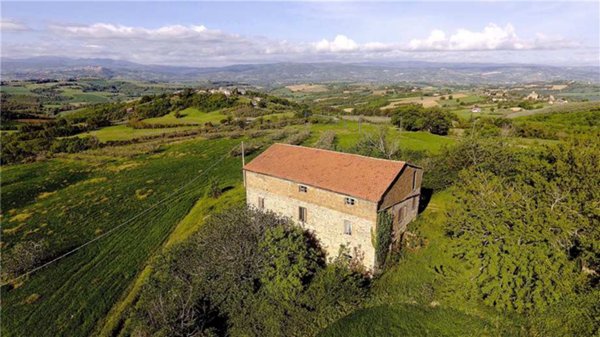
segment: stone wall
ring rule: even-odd
[[[303,227],[314,232],[330,258],[337,256],[340,245],[346,245],[354,254],[354,248],[358,249],[363,257],[363,264],[370,268],[374,267],[375,259],[375,253],[372,236],[375,232],[377,213],[377,203],[355,198],[355,204],[351,206],[345,204],[345,195],[309,186],[306,192],[299,192],[298,183],[246,171],[246,192],[248,205],[258,207],[259,197],[264,199],[264,208],[290,218]],[[307,221],[303,224],[299,219],[299,207],[305,207],[307,211]],[[350,223],[352,228],[352,235],[344,234],[344,225],[346,221]]]
[[[407,165],[404,169],[401,174],[384,196],[381,203],[380,209],[385,209],[414,196],[419,196],[420,193],[423,169]],[[415,185],[413,189],[413,175],[415,179]]]
[[[416,218],[418,214],[419,200],[419,194],[396,204],[389,208],[389,210],[393,216],[393,225],[394,241],[399,240],[401,235],[406,229],[408,224]]]

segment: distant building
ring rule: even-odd
[[[531,100],[537,100],[539,99],[539,95],[534,91],[532,91],[526,98],[526,99]]]
[[[520,107],[513,107],[509,109],[513,112],[517,112],[522,111],[522,108]]]
[[[393,216],[393,241],[397,242],[409,222],[417,217],[423,169],[405,162],[379,159],[357,155],[284,144],[274,144],[244,167],[247,204],[256,208],[275,212],[293,219],[298,225],[315,233],[329,257],[337,256],[340,246],[344,245],[350,249],[350,253],[361,254],[365,267],[374,268],[377,264],[374,244],[377,231],[378,216],[385,212]]]
[[[568,103],[568,100],[562,99],[564,98],[560,98],[554,102],[557,104],[564,104]]]
[[[481,112],[481,108],[478,106],[476,105],[472,107],[471,110],[472,113],[479,113]]]

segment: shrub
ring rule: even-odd
[[[288,136],[288,137],[285,142],[292,145],[299,145],[301,144],[310,137],[311,132],[309,130],[305,130]]]
[[[25,241],[16,243],[10,251],[2,253],[2,278],[5,280],[9,280],[31,270],[36,267],[47,258],[48,242],[43,239],[39,241]]]
[[[334,150],[335,146],[334,142],[335,142],[336,135],[334,131],[326,131],[321,134],[321,135],[319,139],[315,145],[315,147],[325,149]]]

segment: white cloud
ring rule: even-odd
[[[443,30],[433,30],[427,39],[412,39],[408,45],[408,50],[419,51],[474,51],[497,50],[521,50],[544,49],[555,49],[568,47],[574,45],[574,43],[560,38],[549,38],[541,36],[533,40],[527,40],[519,38],[516,33],[515,28],[509,23],[504,28],[490,22],[483,30],[479,32],[466,29],[459,29],[453,34],[448,36]]]
[[[73,37],[81,38],[102,39],[116,39],[120,38],[157,40],[166,39],[186,39],[213,36],[221,34],[219,31],[213,30],[209,31],[204,25],[191,25],[187,26],[179,25],[173,25],[165,26],[154,29],[102,23],[96,23],[88,26],[58,25],[53,25],[49,28],[55,32],[69,35]]]
[[[28,26],[23,23],[16,20],[10,19],[6,19],[2,18],[4,19],[0,19],[0,31],[6,32],[9,31],[15,31],[13,32],[22,31],[27,31],[31,29]]]
[[[155,28],[137,27],[107,23],[96,23],[88,25],[73,25],[57,24],[49,26],[46,30],[36,30],[36,34],[25,40],[21,32],[13,37],[7,31],[2,42],[2,57],[58,56],[122,59],[145,64],[156,64],[210,66],[243,63],[339,61],[352,62],[387,60],[424,60],[466,62],[471,61],[490,61],[497,55],[496,61],[504,62],[508,60],[504,52],[524,55],[525,51],[534,51],[563,48],[565,53],[573,51],[573,43],[539,34],[530,40],[521,39],[510,24],[503,28],[492,23],[479,32],[460,29],[451,34],[436,29],[425,39],[416,39],[406,43],[357,42],[347,35],[338,34],[331,40],[326,38],[316,42],[292,42],[264,37],[239,35],[208,28],[203,25],[169,25]],[[16,21],[2,20],[2,29],[28,29]]]
[[[340,52],[349,52],[358,50],[359,46],[356,42],[349,38],[344,35],[338,35],[331,41],[326,40],[328,39],[324,39],[314,44],[316,51],[321,52],[331,52],[335,53]]]

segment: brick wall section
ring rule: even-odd
[[[309,186],[306,193],[299,192],[298,183],[268,176],[252,172],[246,171],[246,182],[247,204],[258,208],[258,198],[263,196],[265,209],[270,210],[292,219],[305,228],[314,232],[330,258],[337,256],[340,245],[347,245],[352,251],[355,247],[364,255],[363,264],[368,267],[374,267],[375,261],[375,251],[372,241],[372,236],[375,232],[377,213],[377,204],[372,202],[355,198],[355,205],[351,206],[345,204],[345,195]],[[298,215],[300,206],[307,208],[307,223],[299,223]],[[352,235],[344,235],[344,220],[351,222],[352,228]]]

